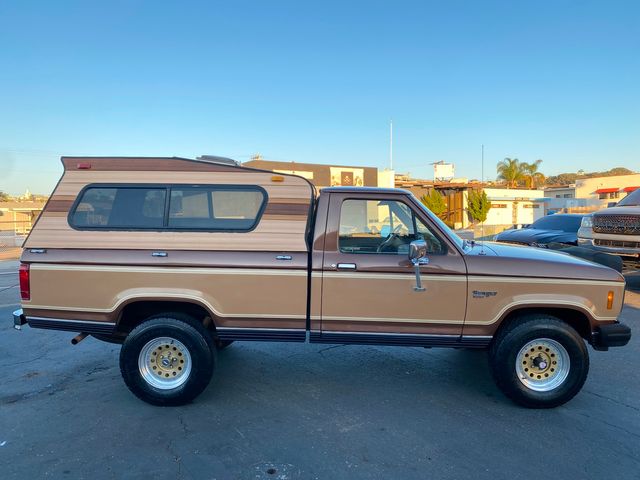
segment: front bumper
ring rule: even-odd
[[[591,343],[594,349],[606,351],[610,347],[614,347],[625,346],[629,341],[631,337],[631,329],[626,325],[616,322],[617,323],[608,324],[599,326],[593,334]]]
[[[627,247],[621,246],[614,246],[600,245],[596,244],[595,239],[578,238],[578,245],[584,247],[590,248],[600,252],[612,254],[617,255],[629,256],[634,257],[640,257],[640,248]]]
[[[19,309],[13,312],[14,325],[14,329],[21,330],[23,325],[27,324],[27,321],[22,309]]]

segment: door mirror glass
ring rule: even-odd
[[[425,240],[415,240],[410,243],[408,256],[412,263],[416,264],[420,263],[426,259],[427,251],[427,244]]]

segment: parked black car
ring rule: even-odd
[[[502,232],[494,237],[494,241],[506,243],[546,247],[550,243],[560,243],[568,245],[577,245],[577,232],[580,227],[582,219],[584,215],[578,214],[554,214],[539,219],[529,225],[519,229],[509,229]]]

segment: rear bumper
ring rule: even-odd
[[[593,334],[591,343],[595,350],[608,350],[609,347],[614,347],[625,346],[629,341],[631,337],[631,329],[626,325],[619,323],[613,323],[599,326]]]
[[[14,328],[18,330],[20,330],[21,329],[23,325],[27,324],[27,321],[22,309],[19,309],[13,312]]]

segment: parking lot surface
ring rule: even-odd
[[[582,392],[567,405],[551,410],[527,410],[513,404],[498,391],[490,377],[484,351],[419,348],[262,343],[237,343],[219,354],[217,370],[209,387],[192,405],[174,408],[150,407],[130,394],[120,377],[118,365],[119,347],[88,338],[75,347],[69,342],[74,333],[29,329],[13,331],[11,313],[18,305],[17,262],[0,262],[0,356],[4,371],[0,379],[0,477],[4,479],[50,478],[295,479],[532,479],[542,475],[565,479],[640,478],[640,294],[628,292],[622,320],[631,325],[635,335],[627,347],[591,353],[591,372]]]

